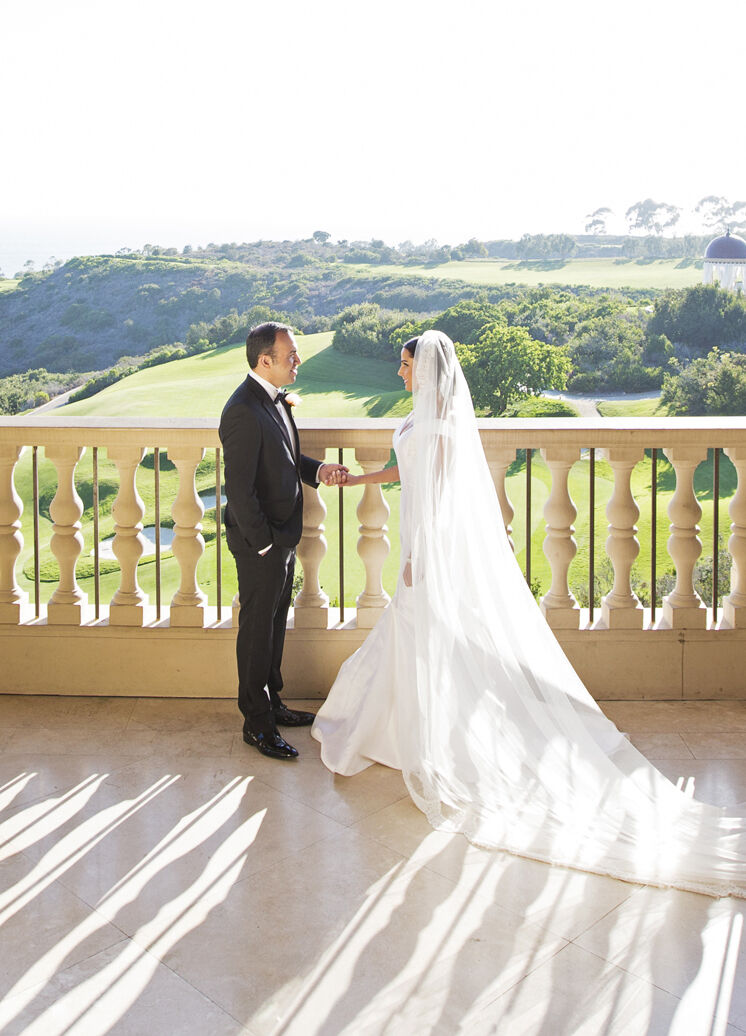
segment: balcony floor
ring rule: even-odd
[[[352,779],[334,778],[323,768],[307,729],[288,734],[302,754],[294,764],[266,759],[243,744],[235,705],[225,700],[197,700],[0,696],[0,1032],[53,1034],[337,1034],[581,1034],[734,1033],[746,1031],[746,956],[742,932],[746,902],[647,888],[472,848],[462,837],[435,833],[410,802],[399,773],[377,766]],[[698,797],[724,803],[746,801],[746,702],[615,702],[605,711],[671,779],[695,777]]]

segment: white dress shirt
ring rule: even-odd
[[[287,429],[294,458],[297,460],[295,441],[295,434],[291,420],[285,406],[281,404],[277,407],[281,417]],[[280,390],[275,386],[258,375],[253,370],[249,369],[249,375],[265,389],[274,405],[276,405],[277,396]],[[266,554],[271,548],[271,544],[257,552],[261,555]],[[320,472],[324,462],[322,462],[317,470],[316,479],[320,482]]]

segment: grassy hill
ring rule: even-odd
[[[235,311],[236,318],[256,306],[267,307],[294,325],[311,331],[328,329],[332,317],[351,304],[367,302],[418,316],[438,313],[461,300],[485,294],[490,302],[516,298],[529,287],[540,283],[564,285],[580,296],[627,286],[627,295],[636,302],[648,300],[652,290],[696,284],[702,277],[696,261],[603,259],[511,262],[502,260],[451,262],[432,266],[363,265],[315,260],[311,267],[255,266],[225,258],[93,256],[73,259],[49,274],[29,274],[17,282],[0,280],[0,377],[36,368],[62,372],[87,372],[109,368],[122,357],[137,357],[164,345],[188,341],[202,336],[199,330]]]
[[[57,416],[162,417],[217,417],[234,388],[245,378],[247,369],[244,343],[236,344],[140,371],[89,398],[65,406],[55,411]],[[331,348],[332,332],[298,336],[299,351],[302,361],[294,389],[302,398],[297,417],[348,417],[385,416],[407,399],[397,374],[398,358],[392,353],[391,362],[342,354]]]
[[[329,318],[348,305],[368,301],[414,313],[440,312],[460,299],[476,295],[477,288],[450,280],[441,281],[405,274],[397,267],[392,273],[362,272],[343,264],[319,264],[311,269],[257,268],[231,260],[94,256],[74,259],[49,274],[26,275],[14,288],[0,292],[0,377],[38,367],[53,371],[87,371],[107,369],[124,356],[139,356],[162,345],[188,341],[190,327],[209,324],[235,310],[239,315],[260,304],[300,328],[323,330]],[[506,289],[493,289],[495,300],[504,296]]]
[[[238,344],[136,373],[95,396],[55,411],[58,416],[218,416],[227,397],[246,374],[244,347]],[[412,400],[401,390],[396,363],[339,354],[332,349],[330,333],[299,337],[302,362],[296,387],[303,400],[296,414],[300,418],[391,416],[407,413]],[[364,570],[357,554],[358,526],[355,510],[362,494],[360,486],[343,490],[322,488],[321,494],[328,512],[325,521],[328,550],[320,578],[332,601],[338,601],[338,509],[341,500],[345,510],[344,538],[347,605],[352,606],[364,583]],[[570,581],[576,592],[587,593],[589,542],[589,462],[587,454],[572,469],[569,488],[579,513],[575,523],[578,554],[570,569]],[[550,473],[537,453],[532,468],[533,502],[531,520],[532,574],[544,593],[550,582],[550,570],[541,550],[545,534],[543,508],[549,493]],[[635,468],[632,487],[642,514],[638,522],[641,553],[634,570],[647,581],[650,555],[650,462],[647,458]],[[90,555],[92,548],[92,455],[87,451],[78,469],[77,487],[86,507],[83,519],[85,547],[79,571],[81,585],[93,600]],[[520,457],[510,470],[506,489],[516,511],[513,536],[518,563],[525,565],[525,461]],[[596,465],[595,533],[597,569],[603,557],[608,523],[604,512],[613,488],[612,470],[599,458]],[[658,575],[672,569],[664,548],[669,526],[667,510],[674,488],[672,468],[660,457],[658,505]],[[391,551],[384,569],[384,585],[392,593],[398,569],[399,487],[387,486],[384,494],[391,511],[388,523]],[[102,538],[113,533],[111,510],[118,486],[117,472],[102,450],[99,457]],[[710,459],[698,468],[696,486],[703,512],[702,526],[703,557],[712,553],[712,464]],[[215,604],[216,564],[214,505],[209,506],[204,522],[207,547],[199,567],[199,581]],[[40,464],[42,544],[48,544],[51,531],[49,507],[56,486],[53,466],[42,458]],[[23,518],[22,585],[33,592],[31,508],[27,506]],[[145,525],[154,523],[154,477],[152,459],[138,470],[138,489],[146,507]],[[727,502],[735,491],[735,471],[724,456],[721,460],[721,531],[727,536]],[[165,465],[161,475],[162,519],[166,524],[177,489],[176,472]],[[178,565],[168,555],[162,565],[163,599],[167,604],[178,586]],[[197,490],[208,493],[215,485],[214,454],[209,450],[197,473]],[[223,603],[228,607],[236,588],[234,567],[229,553],[223,551]],[[31,463],[27,453],[18,466],[17,485],[24,501],[31,500]],[[139,582],[154,602],[155,568],[151,558],[142,560],[139,571]],[[607,404],[622,413],[637,410],[643,417],[658,403],[652,398]],[[114,570],[102,576],[102,600],[108,600],[116,588],[119,575]],[[56,564],[47,548],[42,557],[45,574],[53,578]],[[356,471],[353,451],[346,451],[345,462]],[[42,593],[47,600],[55,584],[45,581]]]

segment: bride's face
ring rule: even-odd
[[[406,391],[412,392],[412,379],[414,358],[408,350],[403,348],[400,355],[400,366],[397,374],[402,378]]]

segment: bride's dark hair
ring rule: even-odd
[[[410,354],[410,355],[414,357],[416,350],[417,345],[419,341],[419,335],[410,339],[403,344],[402,348],[406,349]]]

